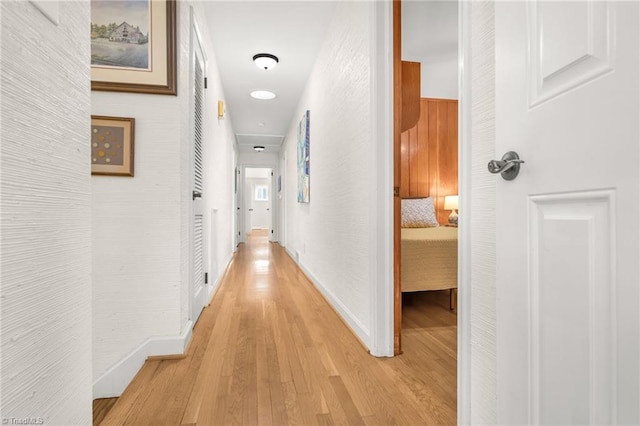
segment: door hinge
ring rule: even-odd
[[[208,87],[208,80],[206,76],[204,79],[204,88],[207,89]]]
[[[273,228],[271,231],[271,234],[275,233],[274,232]]]
[[[394,186],[394,197],[399,197],[400,195],[400,188],[396,186],[395,188]]]
[[[208,284],[208,273],[205,272],[204,275],[204,283],[207,284]]]

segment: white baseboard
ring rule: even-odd
[[[190,319],[185,326],[180,336],[170,336],[152,337],[148,339],[136,349],[106,372],[93,383],[93,399],[102,398],[116,397],[120,396],[141,368],[148,357],[153,356],[160,356],[184,354],[192,336],[193,324]],[[233,260],[234,253],[230,253],[223,273],[219,275],[209,291],[208,296],[209,303],[215,294],[228,270]]]
[[[210,305],[212,300],[221,284],[229,269],[235,255],[235,251],[230,253],[230,254],[225,265],[226,265],[223,271],[217,278],[213,284],[209,287],[207,295],[207,306]]]
[[[291,252],[288,247],[284,247],[284,248],[286,252],[293,261],[298,265],[299,265],[299,260],[297,254],[296,256],[297,251],[296,253]]]
[[[115,397],[119,397],[133,379],[149,356],[177,355],[184,353],[191,338],[193,326],[192,322],[188,321],[184,328],[183,332],[178,336],[166,336],[152,337],[148,339],[136,349],[106,372],[93,383],[93,399]]]
[[[357,319],[353,313],[329,290],[300,262],[298,257],[287,248],[285,250],[312,283],[320,292],[327,301],[342,318],[351,330],[365,346],[369,350],[371,347],[371,338],[370,333],[361,321]]]

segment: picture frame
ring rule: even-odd
[[[91,175],[134,176],[134,154],[135,118],[99,116],[91,115]]]
[[[298,188],[297,201],[300,203],[310,203],[310,111],[306,110],[297,127],[297,170]]]
[[[91,89],[95,91],[105,91],[170,95],[177,95],[176,50],[176,0],[148,0],[144,1],[120,0],[91,0]]]

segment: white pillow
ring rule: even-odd
[[[430,197],[425,198],[409,199],[401,199],[401,227],[409,228],[439,227],[436,216],[433,199]]]

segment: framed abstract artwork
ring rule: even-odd
[[[91,68],[92,90],[177,95],[176,62],[176,0],[91,0]]]
[[[297,201],[300,203],[310,203],[310,112],[308,109],[304,114],[298,125],[297,132],[297,161],[298,183],[298,192]]]
[[[135,118],[96,116],[92,116],[91,125],[91,155],[92,175],[101,175],[134,176],[134,132]]]

